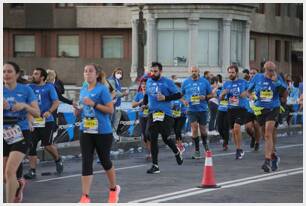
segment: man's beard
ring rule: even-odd
[[[160,78],[160,75],[155,76],[157,75],[153,75],[151,78],[156,81],[157,80]]]

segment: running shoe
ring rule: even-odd
[[[276,171],[278,169],[280,161],[280,157],[278,156],[274,153],[273,155],[272,153],[271,165],[271,169],[272,171]]]
[[[63,171],[64,167],[63,166],[63,162],[61,156],[56,162],[55,160],[56,166],[56,170],[58,174],[61,174]]]
[[[26,182],[24,178],[22,178],[18,180],[19,186],[16,192],[14,203],[21,203],[23,199],[23,193],[26,183]]]
[[[253,137],[252,136],[250,144],[250,148],[254,148],[255,144],[255,138]]]
[[[223,144],[223,151],[227,151],[228,149],[228,145],[227,144]]]
[[[150,174],[155,174],[160,173],[160,171],[158,165],[153,164],[151,168],[147,170],[147,173]]]
[[[192,154],[192,159],[200,159],[201,157],[200,151],[195,151],[193,155]]]
[[[110,190],[109,192],[109,196],[108,203],[118,203],[119,199],[120,189],[121,191],[121,189],[119,185],[116,185],[116,190],[114,191]]]
[[[255,151],[259,151],[259,143],[255,143],[254,150]]]
[[[179,144],[177,144],[177,146],[180,152],[183,153],[185,150],[185,148],[183,144],[181,143]]]
[[[265,171],[263,172],[265,172],[269,173],[271,171],[270,160],[265,160],[265,161],[261,168]]]
[[[237,149],[236,152],[236,159],[242,159],[244,155],[244,151],[241,149]]]
[[[179,151],[176,155],[175,154],[176,160],[178,165],[182,165],[183,163],[183,159],[182,152]]]
[[[81,199],[80,199],[79,203],[90,203],[91,201],[88,195],[82,195]]]
[[[24,176],[25,179],[35,179],[36,177],[36,172],[34,170],[30,169],[28,172],[28,174],[27,172]]]

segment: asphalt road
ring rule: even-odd
[[[172,153],[163,143],[160,147],[159,163],[161,174],[146,174],[146,171],[152,164],[144,159],[144,153],[139,153],[127,154],[113,161],[116,168],[117,180],[121,187],[120,202],[124,203],[129,202],[157,202],[180,203],[273,203],[303,203],[303,134],[289,136],[281,135],[278,139],[277,151],[281,158],[280,168],[277,172],[265,173],[260,168],[263,162],[263,142],[261,142],[260,152],[255,152],[250,149],[248,140],[244,140],[245,157],[241,160],[235,160],[234,148],[231,144],[228,152],[223,152],[220,144],[215,143],[210,145],[213,152],[213,163],[217,184],[221,186],[220,188],[208,189],[203,189],[196,187],[201,185],[202,173],[205,159],[194,160],[190,158],[193,151],[193,146],[187,148],[184,154],[184,165],[178,166]],[[64,161],[65,166],[65,170],[61,178],[55,175],[47,176],[41,176],[41,172],[55,171],[55,166],[53,162],[49,162],[41,163],[37,169],[37,179],[32,181],[28,181],[26,187],[24,194],[24,202],[43,203],[74,203],[78,202],[81,194],[81,183],[80,179],[81,171],[81,159],[76,158]],[[108,191],[107,180],[102,168],[99,164],[94,163],[94,169],[95,173],[90,195],[93,202],[107,202]],[[25,172],[29,165],[25,165]]]

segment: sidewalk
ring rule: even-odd
[[[140,138],[140,137],[131,138],[122,137],[120,142],[114,142],[111,152],[111,156],[123,155],[124,153],[131,152],[131,153],[136,152],[140,152],[144,150],[144,145]],[[58,151],[64,160],[71,159],[76,157],[80,157],[80,151],[79,140],[75,141],[62,143],[57,144]],[[278,129],[278,136],[283,135],[281,136],[296,134],[304,131],[303,130],[302,125],[295,125],[288,127],[283,126],[285,125],[281,125]],[[38,158],[42,161],[48,161],[53,159],[48,152],[44,152],[41,147],[38,150]],[[209,143],[220,143],[221,138],[219,135],[213,136],[209,135],[208,138]],[[193,144],[191,137],[183,134],[183,140],[190,145]],[[249,139],[249,137],[242,128],[242,139]],[[163,142],[162,141],[160,136],[159,142]],[[174,136],[171,137],[174,138]],[[221,148],[221,143],[220,146]]]

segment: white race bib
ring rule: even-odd
[[[3,137],[7,144],[10,145],[17,142],[22,141],[24,138],[22,132],[22,131],[19,125],[13,125],[15,126],[10,126],[6,128],[4,128],[3,135]]]
[[[160,121],[164,121],[165,115],[165,113],[163,112],[154,112],[153,115],[153,122]]]
[[[39,117],[38,118],[34,118],[33,125],[34,128],[44,128],[45,126],[45,118]]]

